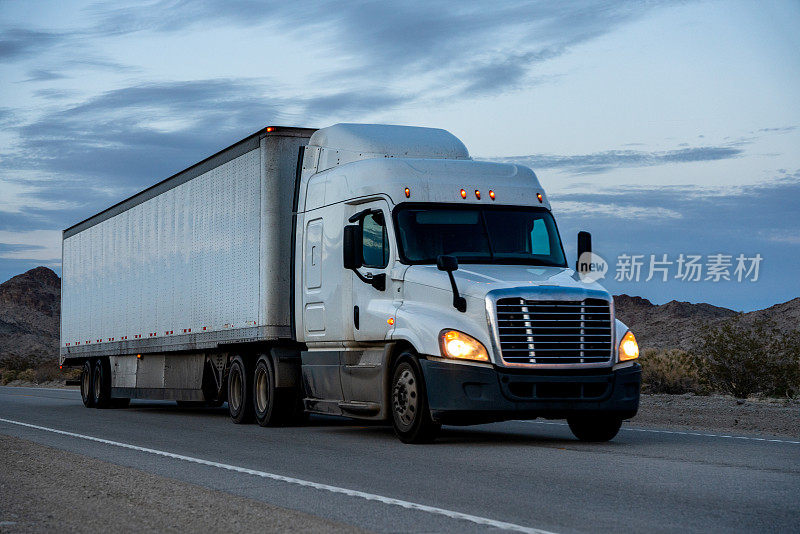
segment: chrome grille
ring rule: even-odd
[[[503,360],[509,364],[575,364],[608,362],[612,356],[612,335],[611,312],[609,302],[601,299],[586,299],[579,301],[552,301],[530,300],[516,297],[497,299],[496,309],[500,346]]]

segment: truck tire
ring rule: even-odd
[[[88,360],[84,362],[81,373],[80,382],[80,389],[83,403],[85,407],[90,408],[94,406],[94,398],[93,385],[94,381],[93,372],[93,366],[91,361]]]
[[[94,406],[101,409],[110,407],[111,401],[111,386],[110,365],[107,358],[100,358],[95,362],[93,374],[93,390]]]
[[[228,404],[230,417],[234,423],[239,424],[252,423],[254,416],[253,403],[251,399],[252,391],[251,366],[247,365],[244,359],[240,356],[236,356],[233,360],[228,375]]]
[[[260,356],[255,368],[253,386],[253,406],[257,423],[261,426],[275,426],[283,424],[291,413],[293,406],[286,406],[288,400],[284,392],[276,389],[275,384],[275,376],[272,364],[267,356]]]
[[[579,440],[587,442],[604,442],[609,441],[615,437],[620,429],[622,421],[619,417],[601,415],[593,416],[577,416],[568,418],[567,421],[571,431]]]
[[[394,430],[399,439],[405,443],[428,443],[434,440],[442,426],[432,420],[428,403],[424,379],[421,368],[415,355],[409,352],[404,352],[398,359],[395,365],[390,386],[390,405]]]

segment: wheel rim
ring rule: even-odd
[[[94,395],[95,399],[99,399],[101,391],[101,375],[99,367],[95,369],[94,384]]]
[[[406,429],[411,427],[415,419],[418,408],[418,397],[417,382],[413,372],[408,368],[404,368],[395,381],[392,398],[394,414],[397,422],[401,428]]]
[[[259,367],[257,370],[256,383],[256,402],[259,413],[264,413],[267,409],[269,398],[268,376],[263,368]]]
[[[82,394],[85,400],[89,398],[90,374],[87,369],[84,369],[82,380]]]
[[[238,411],[241,405],[242,401],[242,390],[241,392],[242,381],[240,373],[238,371],[232,373],[231,380],[232,381],[231,394],[229,401],[234,412]]]

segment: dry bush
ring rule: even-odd
[[[7,369],[3,368],[5,369],[0,370],[0,382],[5,385],[12,381],[16,379],[18,371],[13,369]]]
[[[701,379],[713,390],[743,398],[756,394],[779,397],[795,397],[800,395],[800,331],[784,332],[777,328],[774,322],[766,320],[757,321],[751,325],[744,324],[738,316],[724,322],[716,328],[707,328],[692,351],[697,355]]]
[[[16,379],[25,382],[35,382],[35,372],[32,368],[21,371],[17,374]]]
[[[48,361],[42,363],[35,368],[35,381],[37,384],[50,381],[63,380],[64,376],[57,363],[53,361]]]
[[[686,352],[679,349],[662,350],[656,349],[644,349],[640,357],[642,367],[643,393],[656,393],[679,394],[689,393],[702,394],[707,392],[703,386],[700,378],[698,366],[696,360]]]

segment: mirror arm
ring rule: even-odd
[[[454,276],[452,271],[447,271],[451,285],[452,290],[453,294],[453,305],[458,311],[462,312],[466,312],[467,307],[467,303],[464,297],[460,296]]]

